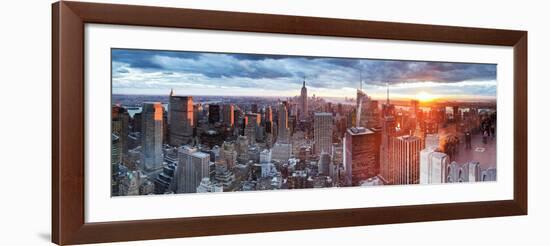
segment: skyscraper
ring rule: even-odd
[[[229,127],[233,127],[234,125],[234,105],[232,104],[226,104],[224,105],[223,106],[223,121],[225,125]]]
[[[214,124],[220,121],[220,105],[212,104],[210,106],[209,104],[208,116],[208,120],[210,124]]]
[[[346,131],[344,139],[344,167],[346,171],[346,184],[348,185],[357,184],[359,181],[373,177],[380,173],[380,154],[379,150],[380,142],[380,138],[379,133],[362,127],[352,127]]]
[[[192,148],[188,146],[183,146],[178,149],[178,165],[176,169],[176,193],[195,193],[203,178],[209,177],[209,173],[210,155],[206,153],[200,152],[195,148]]]
[[[307,89],[305,85],[305,78],[303,81],[303,85],[301,89],[300,100],[300,120],[303,120],[307,118],[308,114],[308,106]]]
[[[118,168],[118,166],[121,162],[122,161],[121,152],[121,146],[120,137],[113,133],[111,135],[111,163],[112,171],[113,173],[117,172]]]
[[[447,165],[446,172],[446,178],[445,182],[449,183],[470,182],[486,181],[486,176],[484,176],[488,170],[482,172],[480,167],[480,163],[475,161],[471,161],[463,164],[459,164],[454,161]]]
[[[290,134],[288,126],[288,111],[287,107],[286,102],[284,102],[279,104],[278,119],[278,120],[277,142],[284,143],[289,143],[290,138]]]
[[[269,149],[272,146],[274,138],[274,128],[273,115],[271,106],[268,106],[265,110],[264,120],[266,139],[266,145]]]
[[[160,168],[163,162],[162,144],[163,124],[163,108],[160,102],[143,102],[142,119],[142,134],[141,138],[142,142],[143,165],[146,170],[154,170]]]
[[[423,140],[416,136],[404,135],[406,136],[395,137],[390,139],[390,155],[391,159],[389,163],[390,169],[394,172],[390,174],[392,184],[419,184],[420,169],[420,152],[424,147]]]
[[[228,142],[224,141],[221,148],[220,153],[220,160],[226,164],[230,169],[234,167],[237,163],[237,153],[236,149],[235,144],[234,142]]]
[[[276,143],[273,145],[272,152],[272,159],[282,161],[288,161],[291,156],[292,150],[292,144],[288,143]]]
[[[112,120],[111,124],[112,130],[112,134],[116,135],[117,139],[117,146],[119,154],[118,157],[112,160],[117,162],[117,164],[120,162],[124,162],[125,156],[128,151],[128,145],[129,123],[129,119],[130,117],[128,111],[124,108],[118,105],[112,107]],[[113,142],[113,148],[116,146]]]
[[[333,125],[332,118],[333,118],[331,113],[314,113],[314,152],[317,156],[323,152],[327,153],[331,153],[332,143],[332,135]]]
[[[331,161],[331,157],[329,153],[322,151],[324,152],[321,152],[318,164],[318,170],[319,174],[326,175],[326,176],[330,175]]]
[[[257,113],[259,112],[258,108],[258,104],[255,104],[255,103],[251,105],[251,112],[253,113]]]
[[[271,106],[268,106],[265,110],[265,121],[268,122],[272,122],[273,120],[273,115]]]
[[[417,118],[419,117],[417,115],[419,111],[419,101],[414,99],[412,101],[411,99],[410,111],[411,117],[416,119]]]
[[[245,136],[240,135],[237,137],[236,144],[237,158],[238,162],[243,164],[247,163],[249,158],[248,155],[248,149],[249,141],[247,137]]]
[[[381,176],[385,181],[385,182],[390,184],[393,183],[393,169],[392,171],[393,166],[391,165],[392,159],[391,153],[392,151],[392,146],[390,143],[392,138],[396,136],[395,124],[395,120],[393,116],[388,115],[383,118],[383,124],[381,135],[380,156],[381,154]]]
[[[259,125],[259,123],[261,119],[260,114],[254,113],[248,113],[244,116],[246,117],[245,123],[246,121],[245,130],[245,135],[248,139],[250,144],[252,144],[256,143],[257,133]]]
[[[193,137],[193,129],[196,122],[195,117],[199,115],[194,113],[193,98],[190,96],[175,96],[173,89],[170,94],[169,101],[169,144],[173,146],[178,146],[189,143]]]
[[[366,117],[365,113],[368,109],[368,96],[361,90],[363,89],[357,89],[356,96],[356,112],[355,123],[354,127],[366,127]]]
[[[419,184],[445,183],[446,177],[445,172],[450,160],[446,153],[436,152],[434,146],[428,146],[420,152],[420,179]]]
[[[272,150],[265,149],[260,152],[260,162],[261,164],[266,163],[271,163],[272,157]]]

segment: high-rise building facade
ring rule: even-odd
[[[380,149],[380,171],[381,176],[385,183],[389,184],[393,183],[393,166],[391,165],[392,159],[391,153],[392,151],[392,145],[390,145],[391,139],[396,136],[396,125],[394,117],[391,114],[391,107],[394,105],[385,104],[385,110],[387,114],[383,117],[382,122],[381,140]]]
[[[390,168],[393,172],[391,175],[393,184],[419,184],[420,168],[420,151],[425,148],[422,139],[416,136],[404,135],[406,136],[395,137],[389,140],[391,145],[390,152],[391,159],[389,164]]]
[[[418,119],[419,107],[419,101],[414,99],[410,101],[410,110],[411,118],[413,118]]]
[[[233,127],[234,125],[234,105],[232,104],[226,104],[224,105],[223,106],[223,121],[225,125],[229,127]]]
[[[496,168],[490,168],[485,170],[484,169],[481,173],[481,176],[480,181],[486,182],[487,181],[496,181],[497,179],[497,172]]]
[[[303,120],[307,118],[308,114],[308,106],[307,89],[305,85],[305,80],[304,78],[302,89],[301,87],[300,102],[300,120]]]
[[[261,164],[266,163],[271,163],[272,157],[272,150],[265,149],[260,152],[260,162]]]
[[[268,106],[265,110],[265,116],[264,118],[266,122],[272,122],[273,120],[273,114],[271,106]]]
[[[188,146],[183,146],[178,149],[178,165],[176,169],[176,193],[195,193],[203,178],[209,177],[210,172],[209,168],[210,160],[210,155],[206,153],[200,152],[195,148],[192,148]]]
[[[288,161],[291,156],[292,150],[292,145],[288,143],[275,143],[272,149],[272,159],[282,161]]]
[[[369,99],[367,95],[361,90],[363,89],[357,89],[356,96],[356,115],[354,125],[356,127],[366,127],[366,123],[367,119],[365,113],[368,109],[368,101]]]
[[[289,143],[290,139],[290,133],[288,125],[288,113],[287,104],[284,102],[279,104],[278,119],[278,121],[277,142],[282,143]]]
[[[423,184],[446,183],[446,169],[449,164],[450,160],[447,154],[441,152],[437,152],[435,148],[428,146],[420,152],[420,179],[419,183]]]
[[[245,130],[244,128],[245,135],[248,139],[249,140],[249,144],[253,144],[256,143],[257,136],[258,134],[258,130],[261,118],[260,114],[256,113],[247,113],[245,116]]]
[[[484,172],[481,171],[480,163],[473,161],[462,164],[457,163],[453,161],[446,167],[446,178],[445,182],[449,183],[472,182],[485,181],[483,178]]]
[[[233,168],[237,163],[237,152],[235,147],[235,143],[231,142],[228,142],[224,141],[220,150],[220,160],[225,163],[228,167],[229,168]]]
[[[212,104],[210,104],[208,110],[208,120],[210,124],[214,124],[218,122],[220,122],[220,118],[221,112],[220,105]]]
[[[318,165],[318,173],[324,175],[329,176],[330,174],[331,163],[332,163],[330,154],[326,152],[323,151],[320,155]]]
[[[196,113],[193,104],[193,98],[189,96],[176,96],[172,90],[169,99],[169,113],[168,117],[169,123],[169,144],[173,146],[180,146],[188,143],[192,140],[193,136],[193,129],[196,124],[196,119],[194,118],[198,116],[198,110]]]
[[[117,105],[112,107],[111,125],[112,133],[112,141],[111,145],[112,147],[112,151],[111,162],[113,165],[124,164],[128,150],[129,119],[129,115],[126,109]]]
[[[238,163],[246,164],[247,163],[249,158],[248,155],[248,151],[249,141],[247,137],[245,136],[239,135],[236,141],[236,145],[237,157]]]
[[[111,134],[111,158],[112,172],[114,173],[118,169],[118,165],[120,164],[122,160],[121,149],[121,144],[119,136],[118,137],[115,133]]]
[[[323,152],[327,153],[331,153],[332,144],[333,122],[333,118],[331,113],[314,113],[314,153],[319,156]]]
[[[352,127],[346,131],[344,142],[344,166],[346,173],[346,181],[347,185],[357,184],[362,180],[377,176],[380,172],[380,154],[379,150],[380,142],[380,137],[379,133],[363,127]]]
[[[154,170],[160,168],[163,162],[162,144],[163,128],[163,108],[160,102],[143,102],[142,119],[142,130],[141,137],[142,143],[143,167],[147,170]]]
[[[130,117],[128,111],[124,107],[120,106],[114,106],[112,109],[112,132],[119,137],[121,157],[127,154],[128,150],[128,145],[129,123]]]

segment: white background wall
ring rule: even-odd
[[[487,244],[548,245],[547,237],[550,201],[546,177],[550,172],[550,167],[547,156],[548,150],[548,131],[545,126],[549,118],[545,98],[548,88],[547,63],[546,56],[550,55],[550,29],[544,23],[550,21],[545,1],[517,1],[506,3],[502,1],[419,1],[396,1],[390,0],[368,1],[299,1],[293,0],[202,1],[198,0],[184,1],[171,0],[157,1],[112,1],[96,0],[96,2],[112,2],[249,12],[255,12],[405,22],[529,30],[529,216],[389,225],[223,236],[120,243],[115,245],[269,245],[312,243],[322,245],[376,245],[384,244],[439,245]],[[0,57],[0,165],[2,174],[0,180],[1,193],[0,213],[0,245],[44,245],[50,242],[50,161],[51,157],[50,106],[51,81],[50,1],[37,0],[33,1],[5,1],[2,6],[1,20]]]

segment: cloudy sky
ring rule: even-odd
[[[387,83],[392,98],[416,98],[419,94],[436,98],[475,99],[492,99],[496,97],[496,64],[476,64],[360,59],[244,54],[235,54],[192,52],[112,49],[112,85],[114,94],[168,94],[172,87],[179,95],[202,95],[277,96],[284,97],[298,95],[304,78],[310,95],[337,97],[354,97],[361,78],[363,82],[363,90],[374,98],[385,98]]]

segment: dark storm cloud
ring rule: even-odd
[[[201,53],[187,52],[166,51],[144,50],[118,49],[112,49],[112,60],[114,61],[128,64],[131,68],[150,69],[163,69],[160,65],[155,63],[152,59],[152,57],[156,56],[173,57],[178,58],[195,59],[199,57]]]
[[[329,88],[356,87],[359,80],[359,73],[366,84],[376,85],[432,81],[438,83],[451,83],[465,81],[479,81],[496,80],[496,64],[475,64],[440,62],[427,62],[338,58],[304,57],[277,55],[231,54],[214,53],[137,50],[113,49],[112,54],[113,61],[123,65],[113,69],[114,75],[120,77],[129,72],[128,68],[137,69],[143,72],[161,72],[171,76],[175,73],[200,75],[211,79],[242,78],[242,82],[235,86],[248,87],[257,87],[259,83],[254,83],[249,80],[268,79],[280,79],[292,83],[285,86],[293,86],[300,83],[305,76],[309,86],[320,88]]]
[[[320,60],[329,64],[330,64],[343,67],[354,68],[359,68],[360,66],[360,61],[359,59],[355,59],[335,58],[320,58]]]

